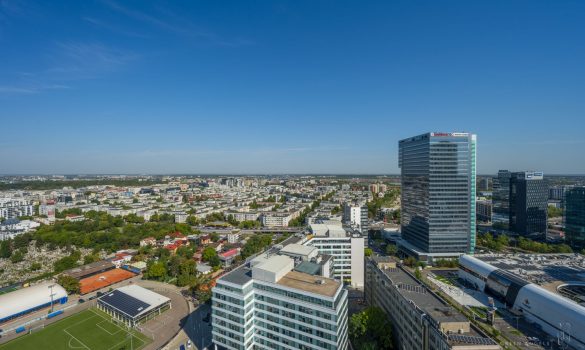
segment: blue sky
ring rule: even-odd
[[[397,173],[397,140],[429,131],[466,131],[478,133],[478,173],[487,174],[503,169],[585,174],[585,1],[313,1],[190,1],[172,2],[122,1],[56,1],[0,0],[0,173]]]

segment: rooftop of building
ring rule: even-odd
[[[316,263],[307,261],[303,261],[294,268],[295,271],[306,273],[312,275],[317,275],[320,273],[321,269],[321,265],[320,265]]]
[[[280,251],[281,253],[285,253],[295,255],[309,255],[314,254],[317,249],[317,248],[310,246],[301,245],[301,244],[292,243],[284,246]]]
[[[461,322],[470,322],[467,318],[426,287],[413,276],[399,266],[395,268],[380,269],[385,275],[389,277],[393,284],[399,291],[402,296],[411,301],[419,308],[438,323]],[[485,341],[493,342],[487,337],[471,326],[468,332],[464,333],[463,335],[474,341],[476,345],[482,337]],[[392,258],[386,257],[376,256],[369,258],[377,263],[386,263],[394,261]],[[457,341],[460,344],[465,343],[464,337],[459,337]]]
[[[277,283],[279,285],[321,295],[328,297],[334,297],[341,285],[338,281],[320,276],[316,276],[297,271],[291,271],[281,278]]]
[[[62,272],[63,274],[68,275],[74,278],[81,278],[88,275],[100,272],[104,270],[114,268],[112,262],[105,260],[101,260],[92,263],[70,269]]]
[[[563,295],[568,296],[558,292],[558,287],[565,284],[585,283],[585,256],[578,254],[565,254],[556,253],[552,254],[480,254],[474,255],[474,257],[497,268],[507,271],[527,281],[538,285],[551,292]],[[585,300],[574,300],[585,304]]]

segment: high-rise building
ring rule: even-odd
[[[523,236],[545,237],[547,230],[548,187],[542,172],[534,172],[515,172],[511,174],[509,201],[510,205],[509,212],[509,226],[511,231]]]
[[[473,253],[475,246],[476,218],[476,135],[468,133],[428,133],[399,141],[399,166],[401,170],[401,228],[404,241],[398,244],[402,250],[421,259],[437,257],[455,256],[462,253]]]
[[[348,324],[347,291],[341,282],[308,272],[316,264],[299,257],[303,252],[297,248],[295,258],[285,255],[276,255],[264,254],[244,265],[219,278],[212,292],[212,331],[214,343],[224,348],[236,350],[263,349],[304,349],[308,350],[329,349],[348,349]],[[299,264],[295,267],[295,260],[299,260]]]
[[[550,188],[549,189],[549,200],[558,201],[563,201],[565,192],[568,188],[565,186],[555,186]]]
[[[569,189],[565,192],[564,207],[565,240],[573,249],[577,250],[585,249],[585,187],[577,187]]]
[[[491,222],[492,218],[492,212],[493,208],[492,201],[483,199],[482,200],[478,200],[476,204],[477,217],[477,221],[487,223]]]
[[[494,228],[507,230],[509,227],[509,205],[510,183],[511,172],[507,170],[499,170],[497,176],[493,180],[492,205],[492,223]]]

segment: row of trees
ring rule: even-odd
[[[573,252],[570,246],[566,244],[550,244],[531,240],[520,236],[516,241],[517,247],[531,252],[542,253],[571,253]],[[478,245],[496,251],[501,251],[511,246],[510,238],[505,235],[499,235],[495,238],[490,232],[483,234],[478,234],[477,239]]]
[[[241,251],[241,258],[245,259],[266,249],[272,242],[272,236],[268,234],[263,234],[261,235],[255,235],[249,238],[244,246]]]
[[[162,183],[162,179],[141,180],[137,179],[126,179],[122,180],[106,179],[96,179],[94,180],[81,180],[49,181],[31,181],[12,183],[0,183],[0,191],[9,190],[25,189],[30,190],[42,190],[61,189],[65,187],[79,188],[84,187],[100,185],[109,185],[121,187],[133,186],[147,186]]]

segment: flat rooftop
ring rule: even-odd
[[[115,266],[110,261],[104,260],[99,261],[95,262],[63,271],[62,273],[74,278],[79,279],[85,276],[98,273],[109,269],[113,269]]]
[[[247,283],[252,280],[252,276],[250,267],[243,265],[224,275],[218,280],[229,282],[238,285],[243,285]]]
[[[305,256],[310,255],[315,252],[317,248],[311,246],[307,246],[299,244],[288,244],[281,249],[280,253],[286,253],[296,255],[303,255]]]
[[[393,268],[379,269],[392,280],[393,285],[397,287],[401,295],[412,302],[438,323],[459,322],[470,322],[467,318],[431,291],[423,284],[400,267]],[[481,333],[470,324],[470,331],[459,336],[450,334],[449,339],[450,343],[454,345],[491,345],[495,344],[492,340]],[[370,258],[377,263],[389,262],[394,260],[387,257],[375,257]]]
[[[557,288],[559,286],[571,282],[585,283],[585,256],[578,254],[560,254],[555,254],[486,254],[474,255],[474,257],[491,265],[497,268],[510,272],[527,281],[538,285],[554,293],[559,294]]]
[[[315,276],[296,271],[291,271],[281,278],[276,284],[313,293],[328,297],[334,297],[340,286],[340,282],[320,276]]]

